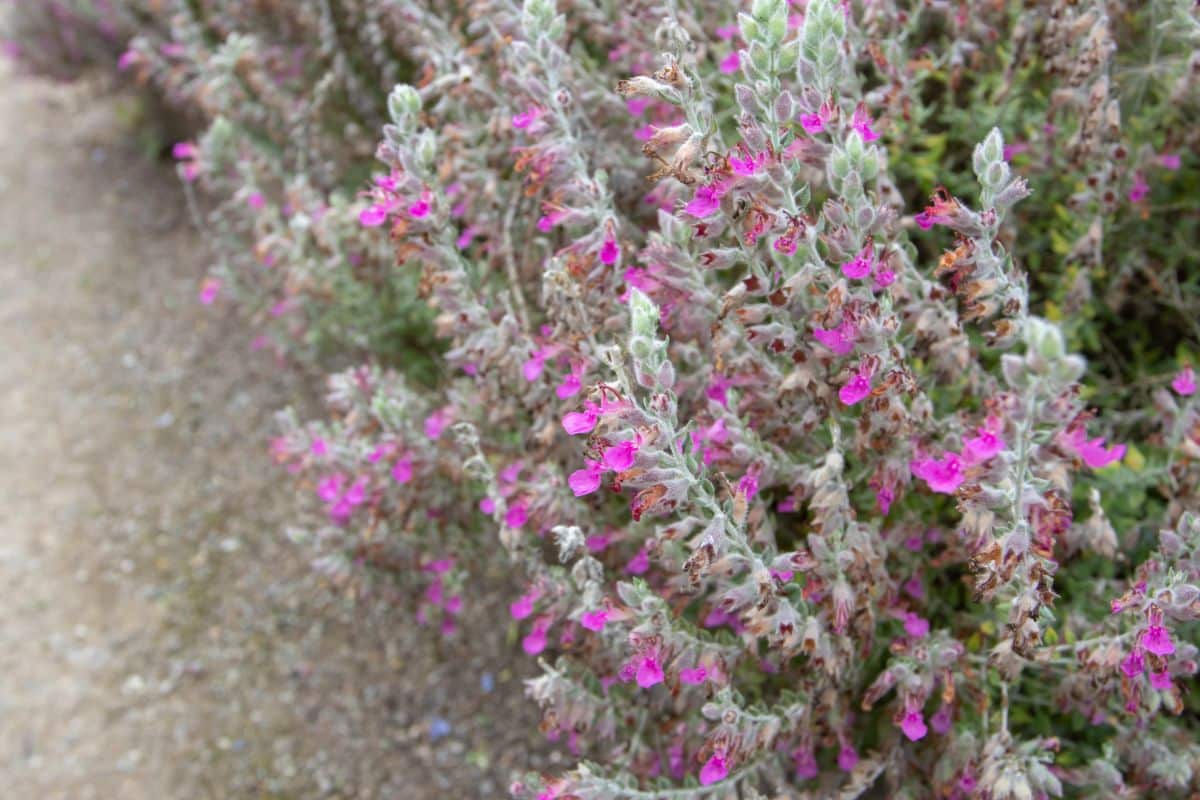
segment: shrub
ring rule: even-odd
[[[471,575],[501,557],[528,583],[508,610],[544,672],[527,687],[579,763],[563,775],[523,777],[513,794],[541,798],[778,796],[909,797],[1183,796],[1200,788],[1192,684],[1197,667],[1200,418],[1195,400],[1197,169],[1197,11],[1186,2],[970,5],[754,1],[742,14],[722,3],[322,2],[307,4],[190,2],[175,9],[170,53],[143,36],[126,62],[202,106],[215,120],[198,144],[179,148],[182,174],[223,198],[210,223],[222,262],[206,298],[233,288],[256,310],[294,298],[306,311],[291,335],[311,346],[326,337],[377,358],[330,378],[330,419],[306,424],[286,413],[272,451],[322,507],[318,519],[294,532],[330,576],[361,589],[398,582],[421,590],[417,614],[454,636],[456,615],[496,613],[471,602]],[[379,169],[364,191],[364,154],[377,125]]]

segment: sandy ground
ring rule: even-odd
[[[60,87],[0,72],[0,568],[0,796],[7,798],[445,798],[502,796],[515,767],[525,767],[536,715],[521,695],[510,630],[467,630],[463,644],[446,647],[404,624],[398,609],[351,607],[316,581],[282,531],[295,512],[295,494],[265,455],[273,411],[298,399],[312,406],[313,383],[248,349],[254,332],[229,309],[195,302],[208,256],[187,219],[171,169],[145,159],[129,126],[137,103],[88,86]]]

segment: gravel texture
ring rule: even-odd
[[[0,78],[0,505],[0,784],[4,798],[478,798],[503,797],[514,771],[559,760],[536,737],[537,714],[519,687],[534,666],[514,648],[515,629],[469,619],[460,639],[444,642],[410,623],[411,609],[352,604],[321,584],[283,534],[298,502],[287,476],[270,464],[266,449],[275,409],[292,402],[316,414],[318,381],[249,348],[255,332],[227,306],[201,307],[196,299],[208,255],[191,227],[171,168],[146,160],[135,125],[139,101],[85,83],[65,88],[2,72]],[[513,594],[498,585],[476,602],[504,607]]]

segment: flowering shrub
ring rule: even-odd
[[[1193,685],[1200,600],[1200,417],[1195,388],[1197,167],[1198,17],[1188,2],[1045,4],[1025,15],[1017,4],[717,3],[323,2],[308,4],[190,2],[170,16],[170,52],[144,33],[123,62],[207,108],[215,120],[201,141],[176,148],[182,176],[220,198],[209,221],[222,263],[200,298],[215,303],[231,289],[256,310],[294,302],[306,315],[280,336],[310,343],[318,329],[378,359],[330,378],[330,420],[305,423],[287,412],[272,450],[319,507],[315,521],[293,532],[333,579],[363,590],[418,589],[417,618],[454,636],[456,616],[495,612],[471,605],[470,577],[503,556],[525,585],[506,611],[544,671],[527,689],[578,764],[562,774],[516,781],[515,796],[544,799],[787,796],[990,797],[1186,795],[1200,789]],[[382,129],[374,175],[360,174],[375,125]],[[378,330],[402,319],[402,346]]]

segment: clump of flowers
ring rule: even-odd
[[[358,296],[365,308],[390,295],[444,345],[434,372],[410,370],[402,357],[332,376],[329,420],[305,423],[286,413],[273,449],[317,511],[294,535],[313,549],[317,568],[361,593],[406,591],[416,619],[454,635],[456,615],[489,612],[519,628],[519,649],[543,668],[526,688],[575,766],[514,781],[514,795],[541,800],[745,796],[1032,798],[1200,791],[1200,748],[1187,689],[1198,667],[1200,420],[1193,367],[1197,332],[1180,325],[1135,375],[1119,354],[1088,360],[1098,330],[1063,319],[1118,269],[1160,278],[1154,306],[1178,314],[1194,307],[1195,258],[1164,278],[1123,240],[1174,186],[1196,186],[1195,127],[1139,120],[1143,150],[1133,152],[1121,105],[1166,92],[1182,108],[1196,107],[1195,57],[1181,54],[1200,31],[1194,9],[1154,2],[1172,23],[1149,34],[1137,9],[1057,3],[1035,21],[1011,4],[793,3],[649,3],[622,12],[549,1],[343,3],[336,5],[407,55],[404,73],[376,49],[349,52],[334,15],[294,13],[292,32],[311,31],[315,67],[263,60],[248,33],[214,45],[196,29],[199,3],[173,23],[182,56],[136,40],[129,65],[187,92],[180,57],[206,75],[221,112],[205,134],[179,151],[182,178],[224,197],[214,213],[224,265],[202,295],[215,303],[251,284],[314,314]],[[469,575],[505,558],[519,587],[499,611],[472,607]],[[1125,90],[1115,49],[1153,34],[1162,61],[1143,90]],[[369,140],[378,164],[347,193],[337,181]],[[990,123],[952,157],[929,158],[979,116]],[[1023,236],[1051,220],[1053,246],[1034,252]],[[365,315],[344,337],[374,352]],[[269,148],[302,131],[297,150]],[[996,63],[997,40],[1015,54]],[[235,21],[260,32],[250,11]]]

